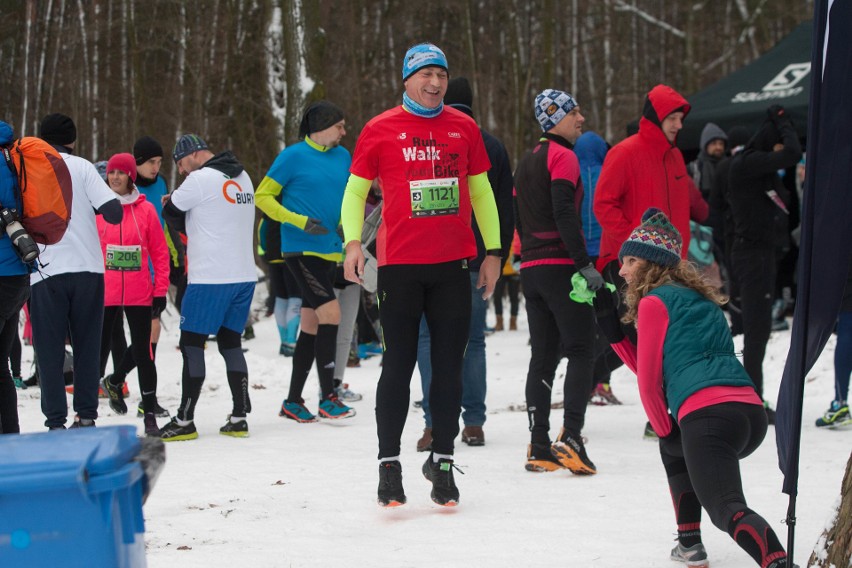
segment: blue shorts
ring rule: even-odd
[[[255,282],[227,284],[189,284],[186,289],[181,308],[180,330],[207,335],[217,334],[220,328],[224,327],[239,333],[243,332],[248,317],[255,288]]]

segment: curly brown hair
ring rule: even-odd
[[[663,266],[643,259],[643,264],[638,267],[632,282],[627,285],[624,302],[628,309],[621,321],[628,324],[636,322],[638,317],[638,306],[641,299],[660,286],[670,283],[677,283],[696,291],[718,305],[723,305],[728,301],[728,297],[720,293],[718,289],[707,282],[691,262],[683,261],[673,267]]]

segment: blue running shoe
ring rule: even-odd
[[[357,413],[353,408],[349,407],[339,400],[337,396],[331,395],[331,396],[321,401],[319,405],[318,415],[323,418],[332,419],[339,419],[348,418],[353,416]]]
[[[285,417],[300,423],[305,423],[316,422],[317,418],[304,406],[304,400],[300,399],[298,402],[285,400],[282,404],[279,416]]]
[[[816,420],[816,426],[820,428],[832,428],[852,425],[852,416],[850,413],[848,404],[844,401],[835,400],[831,403],[830,407],[823,416]]]

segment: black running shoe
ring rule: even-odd
[[[454,464],[452,459],[442,458],[436,463],[431,453],[423,465],[422,470],[424,477],[432,483],[433,487],[431,493],[432,500],[437,504],[450,507],[455,506],[459,503],[459,491],[454,481],[453,469],[459,469]]]
[[[110,382],[110,377],[113,375],[108,375],[100,380],[102,390],[107,395],[110,408],[119,415],[125,415],[127,412],[127,407],[122,390],[122,384],[114,385]]]
[[[161,418],[169,418],[170,416],[169,411],[161,406],[159,403],[155,403],[155,407],[153,412],[156,417]],[[143,418],[145,411],[141,402],[137,409],[137,418]]]
[[[220,434],[233,437],[238,437],[242,438],[249,437],[249,431],[247,421],[243,419],[236,422],[231,422],[231,417],[229,414],[226,424],[220,428]]]
[[[395,507],[403,505],[407,502],[402,483],[401,465],[399,461],[380,462],[379,471],[380,481],[378,487],[378,504],[383,507]]]
[[[88,427],[95,427],[95,419],[80,418],[79,416],[75,416],[74,421],[69,427],[69,429],[74,429]]]
[[[182,427],[178,422],[175,416],[167,425],[160,429],[159,436],[164,442],[175,441],[184,441],[198,438],[198,434],[193,421]]]

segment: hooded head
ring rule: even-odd
[[[671,144],[675,143],[677,133],[683,125],[679,123],[688,115],[691,107],[684,97],[669,86],[658,84],[647,94],[643,110],[642,117],[659,128]],[[677,116],[677,124],[673,126],[666,119],[672,120],[674,113],[683,113]]]
[[[728,136],[719,126],[711,122],[706,124],[702,131],[700,138],[700,151],[705,154],[709,155],[716,158],[721,158],[728,143]],[[708,145],[715,141],[720,141],[723,143],[722,154],[712,153],[708,151]]]
[[[751,135],[748,129],[741,125],[736,125],[729,130],[727,134],[729,147],[732,151],[737,148],[745,145],[750,139]]]
[[[593,165],[602,166],[605,157],[609,147],[606,141],[596,133],[592,131],[586,131],[577,140],[574,145],[574,152],[582,166],[589,165]]]
[[[746,144],[746,149],[753,149],[758,151],[769,152],[773,151],[774,146],[782,142],[782,137],[780,132],[774,123],[767,118],[758,130]]]

